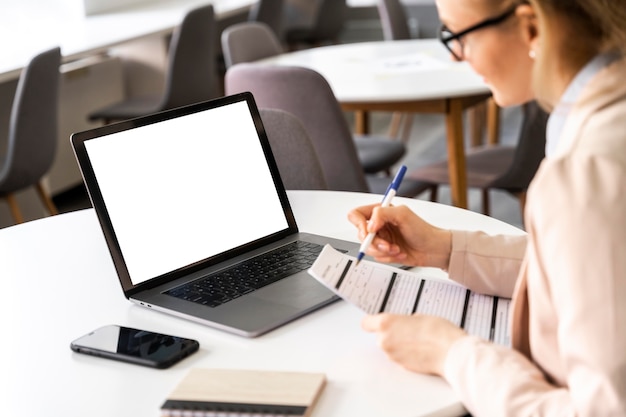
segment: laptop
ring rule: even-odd
[[[249,93],[242,93],[72,134],[71,143],[88,192],[100,224],[125,297],[136,304],[247,337],[258,336],[330,303],[338,298],[306,272],[326,242],[341,251],[356,255],[359,246],[355,243],[299,232],[253,96]]]

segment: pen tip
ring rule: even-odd
[[[363,258],[364,257],[364,253],[363,252],[359,252],[359,255],[358,253],[357,258],[355,263],[355,267],[358,266],[358,265]]]

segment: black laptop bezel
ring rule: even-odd
[[[161,112],[72,134],[70,140],[90,199],[97,216],[121,285],[126,298],[132,297],[135,293],[173,281],[236,256],[241,255],[270,243],[298,232],[297,225],[264,128],[258,108],[250,91],[236,94]],[[105,203],[84,143],[90,140],[103,137],[115,133],[232,104],[246,101],[272,176],[288,225],[286,229],[249,243],[148,280],[137,285],[133,285]]]

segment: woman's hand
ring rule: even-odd
[[[366,316],[362,322],[362,328],[367,331],[377,333],[379,345],[391,359],[407,369],[416,372],[442,376],[445,362],[449,350],[453,343],[466,335],[464,331],[447,320],[438,317],[421,315],[405,315],[379,314]]]
[[[380,262],[397,263],[412,266],[425,266],[436,267],[446,270],[449,262],[451,249],[451,232],[434,226],[426,222],[405,206],[389,207],[383,208],[378,204],[355,208],[348,215],[348,220],[357,227],[359,239],[363,241],[369,232],[373,232],[377,234],[366,253]]]

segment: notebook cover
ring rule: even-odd
[[[324,374],[308,372],[219,369],[203,369],[197,368],[191,370],[168,397],[162,407],[162,415],[177,414],[182,411],[199,411],[264,415],[262,414],[308,416],[312,408],[325,385],[326,379]]]

